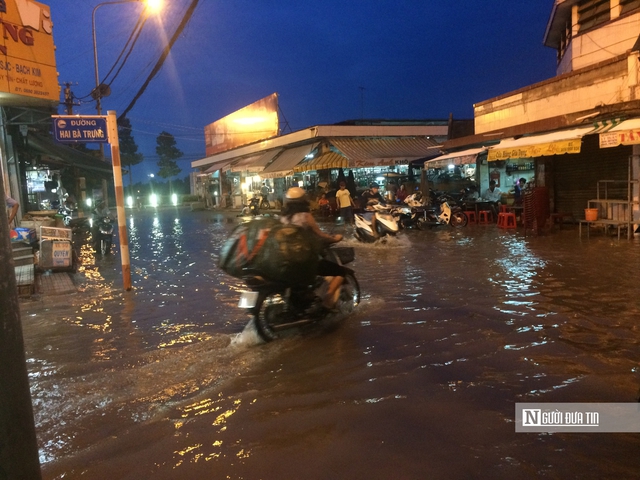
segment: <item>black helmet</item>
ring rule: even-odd
[[[379,186],[376,182],[372,182],[369,186],[369,188],[379,188]]]

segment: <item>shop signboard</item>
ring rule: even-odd
[[[640,129],[632,129],[628,130],[602,133],[599,136],[599,144],[600,148],[609,148],[621,145],[629,145],[640,144]]]
[[[273,93],[206,126],[204,130],[205,136],[205,154],[209,156],[244,145],[258,141],[275,137],[279,134],[278,99],[277,93]]]
[[[78,142],[87,143],[108,143],[107,126],[107,116],[88,116],[68,115],[62,116],[52,116],[53,122],[54,137],[56,141],[63,143],[74,143]]]
[[[530,158],[542,156],[546,156],[564,154],[580,153],[581,147],[581,139],[572,139],[553,142],[527,145],[511,148],[490,148],[488,152],[487,160],[492,161],[505,160],[515,158]]]
[[[3,104],[24,104],[27,96],[31,102],[40,100],[44,103],[59,102],[60,90],[55,59],[55,50],[53,38],[53,25],[49,6],[30,0],[1,0],[0,5],[0,21],[4,40],[0,45],[0,91],[3,95]]]

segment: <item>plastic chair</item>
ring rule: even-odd
[[[468,219],[468,222],[471,223],[477,223],[477,219],[475,210],[469,210],[464,212]]]
[[[507,212],[508,213],[499,213],[498,218],[497,227],[505,229],[514,229],[517,227],[516,222],[516,217],[515,213],[511,213]]]
[[[489,210],[480,210],[478,213],[478,219],[477,223],[480,224],[488,224],[493,223],[493,219],[492,212]]]

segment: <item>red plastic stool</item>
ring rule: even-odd
[[[505,229],[516,229],[516,217],[515,213],[499,213],[498,218],[497,227]]]
[[[508,209],[507,205],[502,205],[501,203],[499,213],[508,213],[507,207]]]
[[[471,223],[477,223],[477,219],[475,210],[469,210],[464,212],[468,219],[468,222]]]
[[[478,213],[479,217],[477,223],[480,224],[488,224],[493,223],[492,211],[488,210],[480,210]]]

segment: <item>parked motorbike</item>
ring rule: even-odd
[[[78,217],[74,218],[74,210],[70,206],[65,203],[60,205],[58,211],[58,215],[62,216],[65,227],[70,228],[77,231],[77,230],[84,229],[88,230],[90,226],[88,217]]]
[[[95,252],[100,254],[107,255],[111,253],[112,241],[113,241],[114,221],[110,215],[106,214],[99,214],[93,216],[92,239],[93,248]]]
[[[315,284],[293,287],[277,282],[272,282],[262,276],[249,272],[242,279],[249,289],[241,293],[239,308],[246,309],[254,319],[257,332],[264,341],[271,341],[293,333],[301,332],[306,328],[322,325],[328,326],[341,320],[351,313],[360,302],[360,288],[353,270],[347,268],[348,272],[340,289],[339,298],[334,310],[330,311],[322,306],[322,297],[333,277],[316,277]],[[340,265],[350,263],[354,258],[354,249],[350,247],[330,247],[325,250],[324,258]]]
[[[454,227],[465,227],[468,223],[468,219],[461,206],[456,203],[455,199],[446,193],[441,193],[431,192],[432,206],[423,208],[422,213],[418,221],[421,228],[425,226],[432,227],[442,225],[450,225]]]
[[[355,214],[354,216],[355,226],[355,236],[357,240],[366,243],[372,243],[389,236],[393,236],[397,234],[399,230],[398,222],[392,213],[390,207],[383,206],[379,204],[368,205],[372,210],[368,212]]]
[[[402,206],[396,206],[392,207],[391,212],[397,222],[400,229],[412,228],[421,229],[421,219],[424,215],[424,207],[411,207],[407,205]]]

